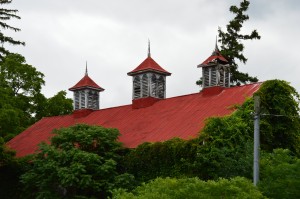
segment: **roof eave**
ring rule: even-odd
[[[127,75],[132,76],[139,74],[145,73],[148,72],[152,72],[162,74],[168,76],[169,76],[172,74],[170,73],[166,71],[167,72],[161,71],[150,69],[143,69],[145,70],[134,71],[128,72]]]
[[[96,90],[100,92],[104,91],[106,89],[104,89],[100,87],[99,88],[88,86],[81,86],[79,87],[73,87],[69,88],[70,91],[74,91],[82,89],[91,89]]]

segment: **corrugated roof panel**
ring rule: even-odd
[[[66,127],[80,123],[84,123],[89,124],[115,128],[119,129],[121,135],[119,139],[126,147],[133,148],[144,142],[150,142],[165,141],[175,137],[186,139],[197,137],[199,132],[203,127],[206,119],[210,117],[228,115],[234,111],[231,106],[237,104],[242,104],[246,98],[252,96],[255,91],[260,87],[260,83],[256,83],[247,85],[229,88],[225,88],[220,92],[213,95],[205,95],[205,91],[193,94],[163,99],[148,107],[133,110],[132,105],[128,105],[104,109],[95,111],[84,117],[76,118],[72,115],[59,116],[44,118],[33,125],[7,143],[8,146],[17,151],[18,157],[34,153],[39,143],[43,141],[48,141],[54,135],[50,133],[54,130],[62,127]]]

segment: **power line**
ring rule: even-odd
[[[270,116],[279,117],[283,117],[296,118],[300,118],[299,114],[298,116],[281,115],[279,114],[259,114],[262,116]]]

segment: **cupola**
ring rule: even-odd
[[[148,55],[147,57],[140,65],[130,72],[127,73],[128,75],[133,77],[132,82],[133,80],[133,92],[132,97],[133,101],[136,100],[144,98],[148,98],[165,99],[166,95],[166,76],[170,76],[172,74],[170,73],[164,69],[152,59],[150,51],[150,42],[148,42]]]
[[[211,56],[207,58],[204,62],[198,65],[198,69],[200,66],[202,69],[202,88],[212,87],[216,86],[223,87],[230,87],[230,68],[228,62],[221,54],[219,50],[216,42],[215,50],[213,52]]]
[[[88,75],[87,67],[86,65],[86,69],[84,77],[76,84],[72,87],[68,89],[74,92],[73,97],[73,102],[74,110],[89,109],[94,110],[98,110],[99,108],[99,104],[100,92],[104,91],[104,89],[102,88],[93,81]]]

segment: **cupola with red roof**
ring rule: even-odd
[[[86,65],[86,69],[84,77],[76,84],[72,87],[68,89],[74,92],[73,97],[73,102],[74,110],[88,109],[97,110],[99,109],[99,102],[100,92],[101,92],[105,90],[102,88],[93,81],[88,75],[87,67]]]
[[[148,55],[147,57],[140,65],[130,72],[127,73],[128,75],[133,77],[133,96],[132,94],[133,101],[138,99],[145,98],[156,98],[151,100],[154,101],[158,99],[165,99],[166,95],[166,76],[170,76],[172,74],[164,69],[152,59],[150,51],[150,43],[148,40]]]
[[[203,89],[209,87],[219,86],[222,87],[230,87],[230,68],[228,62],[221,54],[219,50],[217,44],[217,40],[216,42],[215,49],[210,57],[209,57],[202,63],[197,66],[202,68],[202,85]]]

